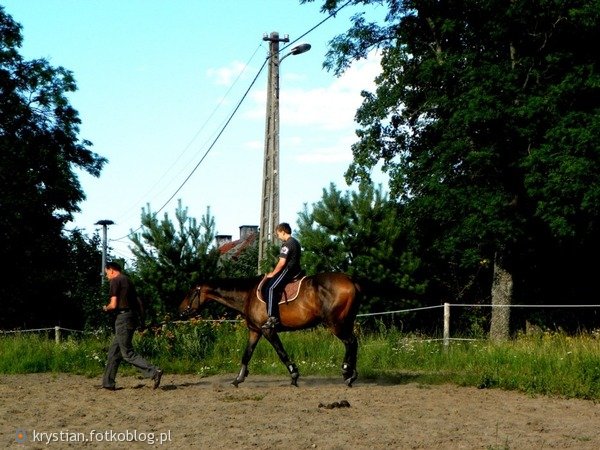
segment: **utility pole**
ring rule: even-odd
[[[101,225],[103,228],[103,234],[102,257],[102,262],[100,276],[101,274],[101,285],[103,284],[104,278],[104,269],[106,264],[107,252],[107,227],[115,223],[111,220],[101,220],[97,222],[96,221],[95,225]]]
[[[263,171],[261,213],[259,236],[258,273],[261,273],[260,264],[268,253],[269,244],[273,242],[275,234],[275,228],[279,222],[279,72],[280,62],[288,56],[307,52],[312,46],[306,42],[293,48],[280,59],[279,54],[279,42],[288,43],[289,39],[288,34],[281,38],[277,32],[273,32],[268,36],[263,36],[263,41],[270,41],[266,115],[264,161]]]
[[[270,42],[266,116],[262,196],[261,215],[259,237],[258,273],[260,274],[260,263],[268,253],[269,245],[273,240],[275,234],[274,230],[279,222],[279,61],[279,42],[289,42],[289,38],[286,34],[282,39],[277,32],[273,32],[268,36],[263,36],[263,40]]]

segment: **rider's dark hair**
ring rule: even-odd
[[[276,227],[276,231],[282,231],[288,234],[290,234],[292,233],[291,228],[289,224],[284,222],[285,223],[281,223]]]

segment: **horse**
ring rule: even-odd
[[[240,371],[232,383],[236,388],[249,375],[248,366],[259,340],[264,336],[273,347],[281,361],[289,371],[292,385],[298,386],[299,371],[297,367],[290,359],[278,335],[278,331],[292,331],[312,328],[322,324],[344,343],[345,354],[342,366],[342,376],[345,384],[350,388],[358,376],[356,368],[358,347],[358,342],[354,332],[354,324],[358,309],[360,296],[360,287],[347,274],[336,272],[328,272],[305,277],[302,281],[296,297],[290,301],[280,300],[280,324],[274,329],[264,329],[260,327],[268,320],[266,303],[258,297],[258,289],[263,277],[244,279],[225,279],[207,282],[198,285],[189,291],[178,308],[182,318],[188,318],[199,313],[199,309],[210,299],[239,312],[245,320],[249,332],[248,341],[242,358]]]

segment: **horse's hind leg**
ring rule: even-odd
[[[237,376],[231,383],[236,387],[245,380],[249,373],[248,369],[248,365],[258,342],[261,338],[261,334],[257,331],[249,330],[248,342],[242,358],[242,364],[239,372]]]
[[[345,382],[348,387],[351,387],[353,382],[357,379],[358,375],[356,368],[357,358],[358,342],[356,336],[353,334],[347,339],[343,340],[346,350],[344,361],[342,365],[342,374]]]
[[[359,375],[356,369],[358,345],[358,341],[352,330],[348,332],[336,332],[335,334],[343,343],[345,347],[345,354],[342,366],[342,374],[345,384],[350,388]]]
[[[277,354],[282,362],[286,367],[290,374],[291,378],[291,385],[298,386],[297,382],[299,377],[299,372],[297,367],[294,363],[290,361],[289,357],[277,333],[273,330],[265,330],[264,333],[265,338],[269,341],[274,348]]]

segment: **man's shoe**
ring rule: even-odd
[[[262,325],[262,329],[272,329],[276,328],[279,324],[279,320],[277,317],[271,316],[270,316],[266,322]]]
[[[163,372],[161,369],[157,369],[153,377],[152,378],[154,382],[153,387],[153,389],[157,389],[160,385],[162,374],[163,376]]]
[[[116,389],[116,387],[114,386],[101,386],[98,388],[111,391],[115,391]]]

